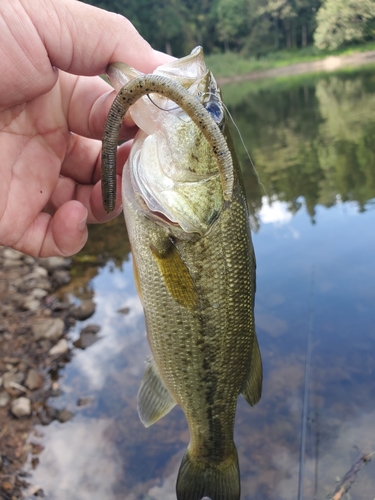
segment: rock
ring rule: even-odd
[[[73,342],[73,345],[78,348],[84,349],[92,345],[100,339],[96,334],[100,331],[101,327],[98,325],[92,324],[87,326],[81,330],[79,339]]]
[[[69,259],[61,257],[49,257],[45,258],[40,258],[39,260],[39,264],[49,271],[53,271],[59,269],[68,269],[71,265],[71,259]]]
[[[35,274],[40,277],[44,277],[48,276],[48,272],[44,267],[38,266],[37,266],[34,271]]]
[[[33,390],[39,389],[42,386],[43,380],[41,376],[38,371],[34,369],[30,369],[27,375],[26,382],[25,380],[25,385],[28,389]]]
[[[23,255],[24,254],[16,250],[10,248],[6,248],[3,252],[3,257],[6,259],[14,260],[18,260],[22,259]]]
[[[4,259],[2,263],[3,268],[18,267],[22,266],[22,261],[20,260],[8,259]]]
[[[77,401],[77,406],[81,407],[86,406],[90,406],[92,405],[94,401],[94,397],[90,396],[85,396],[87,397],[80,397]]]
[[[50,280],[47,278],[40,278],[33,283],[33,287],[31,288],[39,288],[48,291],[52,290],[52,286]]]
[[[67,339],[61,339],[58,343],[49,350],[49,354],[53,356],[61,355],[67,353],[69,348],[68,349],[68,344],[66,340]]]
[[[124,315],[129,313],[130,309],[130,308],[125,306],[117,310],[117,313],[124,314]]]
[[[41,305],[40,301],[34,298],[30,297],[29,297],[22,303],[23,309],[34,312],[38,310],[41,306]]]
[[[4,391],[0,392],[0,407],[4,407],[5,406],[9,403],[10,399],[10,397],[8,393]]]
[[[3,374],[3,385],[6,390],[10,389],[14,386],[12,385],[15,384],[21,385],[24,380],[25,375],[21,372],[18,372],[10,371]]]
[[[13,415],[17,418],[19,418],[30,415],[31,413],[31,404],[30,399],[24,397],[20,397],[12,402],[11,407],[11,411]]]
[[[6,480],[1,483],[1,489],[5,490],[6,491],[11,491],[14,487],[14,481],[13,481]],[[8,497],[9,499],[9,494]]]
[[[53,273],[52,278],[54,282],[55,286],[60,287],[66,284],[70,281],[70,274],[68,271],[64,270],[58,270]]]
[[[96,324],[89,324],[82,329],[80,333],[81,335],[84,334],[96,334],[101,330],[101,326]]]
[[[8,284],[6,280],[4,280],[0,279],[0,293],[2,293],[6,292],[8,288]]]
[[[94,302],[91,300],[83,300],[79,306],[75,307],[72,311],[72,315],[77,319],[82,321],[89,318],[90,317],[94,314],[96,306]]]
[[[72,419],[74,415],[75,414],[70,411],[65,409],[59,410],[56,416],[56,420],[57,420],[62,423],[64,423]]]
[[[61,338],[64,332],[65,326],[63,320],[60,318],[48,318],[38,320],[33,324],[32,329],[34,335],[37,340],[44,338],[49,340],[56,341]]]
[[[43,289],[39,288],[34,288],[36,289],[32,290],[31,294],[34,299],[38,299],[39,300],[43,298],[48,295],[47,291]]]
[[[26,255],[25,254],[23,259],[25,263],[25,264],[32,265],[34,265],[36,261],[35,260],[33,257]]]

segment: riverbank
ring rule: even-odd
[[[325,72],[335,71],[341,68],[349,66],[358,66],[370,64],[375,64],[375,50],[363,52],[358,52],[350,54],[338,55],[332,55],[320,60],[310,61],[276,67],[269,69],[256,70],[246,73],[242,73],[231,76],[222,76],[213,69],[214,73],[220,75],[216,78],[219,85],[244,81],[257,80],[271,78],[284,77],[319,71]],[[208,60],[208,66],[211,68]]]
[[[78,321],[89,318],[95,312],[95,303],[91,300],[82,301],[79,305],[69,302],[64,295],[59,295],[58,290],[70,281],[71,260],[57,257],[42,259],[36,259],[11,249],[0,247],[0,499],[14,500],[24,498],[23,492],[27,486],[27,477],[21,468],[28,462],[33,469],[38,463],[38,456],[42,449],[39,443],[33,441],[33,429],[36,424],[47,425],[54,420],[64,422],[72,418],[73,414],[64,408],[56,409],[47,401],[60,393],[57,372],[70,360],[72,346],[67,337],[69,329]],[[30,491],[30,497],[44,496],[43,491]],[[94,335],[98,327],[91,324]]]

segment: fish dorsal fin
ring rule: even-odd
[[[254,340],[251,361],[250,369],[246,379],[243,387],[242,394],[248,403],[252,406],[256,404],[259,400],[261,396],[262,384],[262,364],[260,351],[256,335],[254,335]]]
[[[182,259],[175,245],[170,241],[166,249],[161,252],[155,247],[151,245],[151,250],[154,256],[165,284],[170,294],[176,302],[190,309],[195,309],[198,304],[198,296],[193,279],[186,264]]]
[[[141,420],[145,427],[149,427],[150,426],[169,412],[176,404],[167,388],[161,378],[153,358],[145,371],[138,393],[138,413]]]

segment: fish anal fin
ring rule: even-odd
[[[148,366],[143,377],[138,393],[138,413],[141,420],[145,427],[149,427],[150,426],[169,412],[176,404],[160,376],[154,361],[152,360]]]
[[[246,379],[243,387],[242,394],[248,403],[252,406],[256,404],[260,400],[262,388],[262,363],[260,351],[258,341],[256,335],[254,335],[254,338],[250,369]]]
[[[161,252],[154,246],[150,247],[156,261],[165,284],[170,294],[178,304],[182,305],[190,309],[195,309],[198,304],[198,296],[193,279],[186,264],[182,259],[175,245],[170,241],[167,249]]]
[[[222,463],[211,464],[206,461],[200,461],[194,458],[187,449],[181,463],[177,480],[176,491],[177,489],[177,500],[202,500],[206,498],[214,500],[240,500],[240,484],[237,452],[233,443],[233,454]]]

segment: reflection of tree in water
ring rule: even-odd
[[[331,75],[318,78],[309,76],[297,81],[283,82],[262,90],[242,92],[245,98],[230,109],[252,156],[261,180],[269,196],[287,202],[290,212],[296,212],[301,205],[295,200],[304,197],[306,208],[313,222],[317,203],[329,207],[339,201],[357,201],[360,211],[364,211],[366,202],[375,196],[375,119],[373,111],[375,107],[375,77],[368,69],[360,72]],[[261,207],[262,189],[254,186],[254,178],[245,166],[245,185],[256,211]],[[246,166],[239,139],[235,137],[236,147],[242,162]]]
[[[130,245],[123,216],[122,215],[105,224],[89,225],[89,238],[84,248],[77,254],[73,258],[73,266],[71,270],[71,281],[60,289],[60,295],[71,294],[81,299],[91,299],[94,295],[94,291],[91,287],[90,282],[99,274],[100,270],[109,262],[113,267],[121,268],[122,263],[129,260],[130,250]]]

